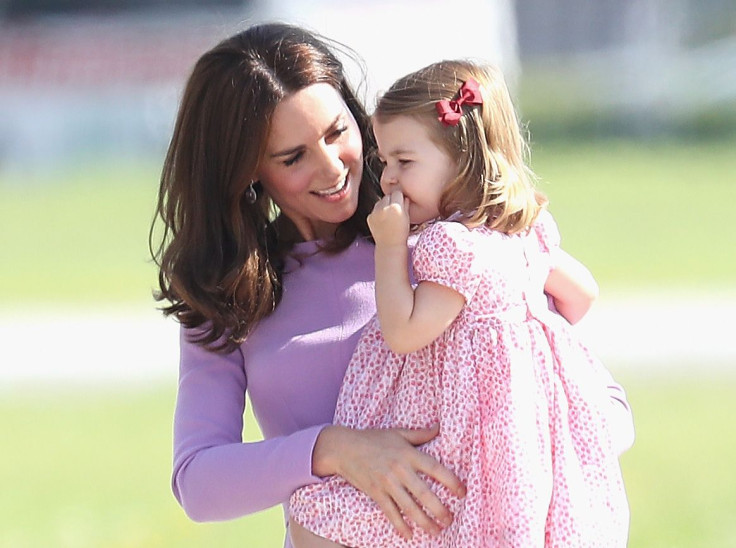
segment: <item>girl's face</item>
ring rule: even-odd
[[[429,128],[414,117],[399,115],[380,122],[374,118],[373,129],[377,141],[379,158],[385,166],[381,178],[381,188],[387,195],[398,188],[409,201],[409,219],[412,224],[420,224],[438,218],[440,198],[445,187],[456,175],[458,171],[456,164],[449,154],[431,139]]]
[[[282,211],[295,225],[305,240],[332,238],[338,225],[352,216],[356,210],[363,169],[362,141],[358,125],[338,91],[328,84],[318,83],[307,87],[290,95],[277,105],[273,114],[264,157],[256,173],[265,190]]]

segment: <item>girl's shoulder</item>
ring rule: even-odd
[[[416,245],[420,246],[432,244],[443,244],[466,245],[471,238],[471,234],[472,230],[460,222],[452,220],[438,220],[432,222],[422,229],[418,236]]]
[[[547,251],[560,246],[560,234],[556,223],[551,213],[544,207],[539,213],[532,227],[533,233],[535,234],[540,246],[543,251]]]
[[[480,274],[482,265],[478,258],[483,256],[476,244],[478,240],[476,232],[459,222],[447,221],[436,221],[424,228],[420,234],[412,256],[412,268],[417,282],[428,281],[449,287],[462,294],[470,302],[481,280]]]

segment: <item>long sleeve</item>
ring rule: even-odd
[[[235,518],[287,502],[294,489],[320,480],[312,474],[312,455],[315,442],[324,426],[331,423],[344,373],[363,327],[375,313],[373,273],[373,247],[369,242],[359,241],[339,254],[318,253],[316,242],[299,243],[300,260],[293,259],[285,276],[282,300],[274,312],[257,324],[240,347],[228,354],[213,353],[188,340],[186,328],[181,330],[179,384],[174,423],[174,461],[172,488],[175,496],[188,515],[195,521],[215,521]],[[264,437],[263,441],[242,443],[242,430],[246,400],[250,402]]]
[[[212,353],[186,340],[186,330],[182,329],[179,389],[174,424],[174,467],[172,485],[174,494],[190,518],[197,521],[227,520],[283,503],[297,487],[319,480],[311,474],[311,456],[314,443],[324,425],[316,425],[290,434],[252,443],[242,443],[243,416],[247,383],[240,349],[226,356]]]

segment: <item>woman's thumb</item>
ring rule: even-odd
[[[421,445],[428,442],[438,435],[439,431],[439,424],[437,423],[429,427],[416,429],[397,429],[398,433],[414,446]]]

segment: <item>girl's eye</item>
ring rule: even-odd
[[[299,151],[294,155],[287,159],[283,162],[286,167],[293,165],[298,162],[303,155],[303,151]]]
[[[398,162],[400,165],[405,166],[411,163],[412,161],[413,160],[403,159],[399,159]]]

